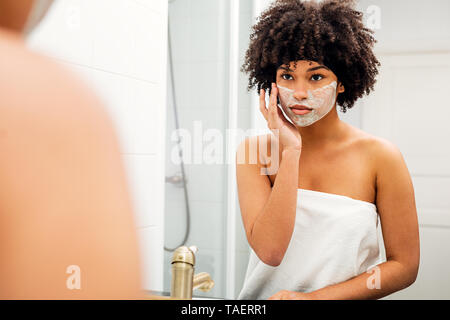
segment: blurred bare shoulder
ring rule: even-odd
[[[107,121],[108,117],[99,100],[86,85],[66,68],[49,58],[29,50],[21,40],[10,36],[5,36],[0,31],[0,105],[2,117],[25,112],[33,116],[34,121],[41,121],[47,125],[54,124],[56,119],[63,121],[67,120],[69,124],[81,119],[92,118],[99,120]],[[51,117],[46,116],[51,113]]]
[[[50,59],[29,51],[17,38],[5,36],[0,32],[0,148],[2,155],[0,162],[0,241],[3,245],[0,251],[1,270],[0,275],[0,298],[29,299],[92,299],[136,298],[140,293],[140,269],[137,239],[131,202],[119,146],[112,123],[99,100],[84,84],[65,69]],[[67,269],[74,265],[80,269],[81,289],[69,290],[67,283],[69,276]]]

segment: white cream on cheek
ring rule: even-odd
[[[297,100],[294,96],[294,90],[278,85],[280,102],[283,110],[295,124],[302,127],[310,125],[324,117],[324,116],[330,112],[334,105],[336,97],[337,82],[335,80],[329,84],[314,90],[307,90],[308,98],[301,101]],[[300,115],[293,113],[290,107],[294,105],[303,105],[314,110],[304,115]]]

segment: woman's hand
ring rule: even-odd
[[[296,292],[294,291],[282,290],[271,296],[268,300],[314,300],[312,296],[308,293]]]
[[[260,95],[260,110],[264,117],[267,121],[269,129],[274,133],[280,143],[283,151],[286,148],[291,148],[301,150],[302,145],[302,141],[301,136],[296,126],[289,122],[286,118],[277,104],[278,93],[278,89],[275,83],[272,83],[272,88],[270,97],[269,102],[269,108],[266,107],[265,96],[265,90],[261,88]]]

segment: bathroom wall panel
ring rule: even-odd
[[[164,16],[167,15],[167,1],[163,1],[145,0],[130,0],[142,6],[144,6],[157,13]]]
[[[450,21],[448,18],[448,12],[450,12],[450,2],[447,0],[434,0],[429,2],[420,0],[398,0],[394,1],[388,0],[359,0],[357,3],[358,8],[366,13],[364,17],[365,22],[369,18],[374,19],[374,15],[373,11],[366,11],[369,6],[374,6],[378,7],[380,15],[380,28],[376,30],[375,37],[378,41],[376,48],[381,52],[391,52],[396,53],[401,52],[450,51]]]
[[[188,243],[194,244],[200,248],[204,249],[219,250],[225,250],[225,233],[226,225],[224,207],[221,202],[192,201],[190,204],[190,208],[194,214],[192,215],[190,236],[188,239]],[[221,237],[218,235],[224,235]]]
[[[450,227],[450,198],[449,193],[450,177],[446,176],[425,176],[413,176],[413,185],[414,185],[419,222],[424,225],[429,225]]]
[[[159,63],[166,59],[165,51],[166,31],[167,18],[147,8],[132,1],[122,0],[115,0],[116,5],[110,6],[110,0],[97,0],[92,3],[100,8],[97,10],[103,10],[103,23],[95,25],[93,32],[96,40],[93,46],[93,65],[98,68],[112,71],[155,83],[160,82],[165,78],[165,64]],[[107,11],[101,8],[109,8]]]
[[[185,68],[192,61],[191,52],[192,52],[191,48],[192,44],[191,38],[192,30],[192,17],[188,15],[184,12],[175,11],[170,10],[170,19],[177,22],[170,24],[170,30],[172,53],[172,57],[174,65],[174,70],[178,70],[180,68],[179,64],[184,64]],[[177,71],[174,73],[177,78],[177,83],[179,77],[184,74]],[[179,8],[181,6],[178,5],[173,7]],[[177,85],[177,89],[181,86]]]
[[[162,245],[163,233],[162,226],[148,226],[150,227],[138,228],[137,230],[141,260],[142,280],[143,289],[148,290],[163,291],[163,281],[164,265],[163,263],[164,253]]]
[[[190,34],[191,22],[191,17],[190,13],[192,4],[191,5],[191,0],[187,0],[181,1],[176,0],[170,2],[174,5],[170,5],[169,16],[170,21],[176,21],[176,23],[170,24],[171,31],[173,29],[172,38],[172,44],[179,43],[182,38],[190,41]],[[182,52],[173,50],[172,54],[176,54],[177,52],[181,54],[185,53],[188,51]]]
[[[190,222],[190,229],[189,236],[187,240],[187,245],[194,245],[201,249],[224,249],[224,237],[220,237],[225,233],[224,209],[223,204],[219,202],[189,201]],[[165,245],[169,248],[174,248],[180,244],[184,239],[186,232],[186,228],[187,208],[183,197],[183,199],[174,201],[167,202],[165,207],[166,211],[165,219],[170,223],[165,223],[165,230],[166,238]],[[174,193],[175,195],[184,193],[180,190],[180,192]]]
[[[227,65],[228,21],[227,0],[178,0],[170,2],[170,25],[174,80],[174,89],[170,80],[168,91],[166,158],[166,176],[182,175],[180,164],[173,163],[170,157],[177,149],[176,142],[171,139],[175,130],[175,116],[178,118],[180,127],[190,134],[181,138],[183,143],[187,138],[193,143],[191,148],[186,144],[182,143],[186,161],[184,165],[186,176],[186,185],[191,216],[191,233],[186,245],[197,245],[199,249],[199,258],[196,265],[196,272],[211,272],[216,285],[212,292],[204,293],[208,296],[213,295],[224,296],[225,285],[223,273],[225,269],[224,253],[226,224],[223,219],[226,211],[225,194],[225,181],[226,166],[224,157],[226,144],[226,124],[228,120],[228,74]],[[169,248],[178,245],[183,238],[186,219],[186,208],[183,189],[166,182],[166,198],[165,243]],[[207,147],[211,148],[218,141],[220,150],[215,150],[213,160],[217,159],[218,163],[209,164],[203,156]],[[170,263],[171,253],[166,253],[165,258],[165,289],[170,290]],[[210,134],[218,134],[218,140],[212,140],[212,136],[203,136],[211,128]],[[174,90],[177,114],[175,115],[172,96]]]
[[[165,110],[164,99],[160,96],[160,92],[164,85],[151,83],[123,76],[95,70],[95,87],[98,93],[106,103],[119,132],[123,147],[123,152],[131,154],[158,154],[161,149],[161,144],[164,138],[164,129],[162,121]]]
[[[164,176],[162,171],[155,169],[161,166],[160,157],[153,155],[143,155],[123,154],[124,164],[128,174],[129,187],[134,201],[134,209],[137,218],[136,223],[137,227],[159,226],[163,226],[164,217],[160,212],[164,210]]]
[[[197,94],[193,93],[192,99],[197,104],[184,104],[188,101],[182,99],[178,101],[178,114],[180,125],[184,132],[190,133],[182,138],[187,144],[189,140],[192,145],[190,149],[186,147],[184,151],[185,160],[185,168],[187,176],[187,185],[189,193],[190,201],[224,202],[224,187],[225,179],[224,172],[226,164],[226,159],[224,158],[226,143],[225,125],[226,117],[224,108],[220,106],[220,100],[214,102],[214,93],[208,92],[200,99],[201,94]],[[171,159],[167,159],[168,165],[176,171],[180,172],[180,168],[172,163]],[[171,154],[174,149],[177,150],[175,142],[170,142],[167,147]],[[197,105],[202,103],[202,99],[206,105],[206,99],[211,99],[211,104],[197,107]],[[185,83],[176,88],[186,87],[189,83]],[[172,128],[167,133],[172,134]],[[214,162],[209,164],[206,161]],[[205,134],[210,134],[210,136],[205,136]],[[214,187],[210,187],[212,183]]]
[[[177,95],[177,105],[182,112],[186,106],[195,107],[202,107],[210,109],[215,109],[222,116],[221,121],[215,125],[224,128],[224,121],[226,114],[223,110],[223,104],[228,100],[225,89],[227,85],[224,78],[226,73],[225,64],[221,62],[205,60],[206,61],[194,61],[185,63],[179,62],[174,62],[175,78],[175,88]],[[201,114],[191,112],[190,119],[194,116],[196,120],[203,119]],[[180,116],[180,119],[189,123],[188,120]],[[189,108],[188,110],[184,112],[189,112]]]
[[[165,107],[156,101],[162,101],[159,89],[160,85],[137,80],[125,76],[103,71],[82,65],[78,65],[68,62],[61,62],[62,65],[74,73],[86,84],[94,90],[98,97],[104,104],[115,126],[121,146],[121,152],[125,154],[157,154],[161,147],[161,137],[163,134],[163,127],[160,120],[163,116]],[[148,139],[149,135],[155,137],[155,139]],[[156,108],[149,108],[153,105]]]
[[[431,57],[422,57],[418,59],[403,60],[400,66],[396,58],[392,63],[398,65],[392,68],[393,81],[391,110],[393,121],[396,125],[392,127],[392,138],[405,153],[410,162],[412,174],[429,175],[445,175],[450,176],[450,149],[442,146],[448,145],[448,137],[450,137],[450,126],[448,126],[448,119],[450,112],[445,102],[450,91],[450,83],[447,78],[446,74],[450,73],[450,55],[437,55],[435,60]],[[426,59],[426,61],[416,61],[420,59]],[[427,60],[433,59],[432,64]]]
[[[198,88],[196,91],[190,83],[193,78],[192,73],[194,70],[190,63],[187,61],[180,60],[176,63],[175,59],[173,64],[174,74],[175,96],[177,108],[180,112],[185,108],[189,109],[192,105],[193,96],[198,93]],[[180,46],[175,49],[175,46],[181,42],[172,40],[172,54],[174,58],[177,56],[177,52],[175,50],[184,50],[187,48]],[[172,122],[173,129],[175,129],[175,118],[173,111],[173,106],[168,111],[168,117],[171,113],[171,115],[169,119],[173,119]],[[170,102],[172,106],[172,90],[170,87]],[[183,55],[184,59],[188,60],[190,56]],[[184,119],[179,116],[179,120],[181,121]]]
[[[166,222],[164,225],[164,230],[165,240],[164,244],[166,248],[170,248],[173,249],[178,247],[182,242],[186,234],[187,221],[186,206],[184,198],[184,194],[182,189],[172,191],[174,196],[170,198],[172,200],[165,203],[165,214],[164,218]],[[195,216],[195,212],[193,209],[191,204],[190,206],[190,214]],[[193,245],[196,243],[189,241],[188,245]],[[166,189],[166,194],[170,192],[170,189]],[[170,186],[167,184],[166,188]],[[192,230],[192,224],[191,227]]]
[[[199,61],[203,62],[210,61],[219,61],[224,62],[225,51],[224,44],[224,35],[221,29],[223,26],[223,15],[220,11],[220,1],[202,0],[196,0],[195,5],[191,7],[191,22],[190,53],[192,62]],[[225,71],[223,71],[219,74],[222,79],[225,77]],[[211,71],[210,76],[215,75]]]
[[[186,165],[186,173],[189,180],[188,184],[190,197],[190,201],[219,202],[223,203],[225,190],[224,187],[225,180],[224,165],[197,165]]]
[[[30,46],[43,52],[50,56],[77,64],[87,65],[88,66],[92,65],[93,53],[93,45],[95,40],[93,35],[91,19],[92,13],[90,9],[90,1],[86,0],[62,0],[55,1],[46,17],[28,40]]]
[[[93,67],[103,70],[133,77],[155,83],[162,82],[165,78],[165,64],[160,62],[166,59],[165,46],[161,47],[161,43],[165,44],[167,35],[167,3],[165,11],[159,1],[153,1],[158,4],[156,12],[151,6],[146,6],[134,1],[120,0],[97,0],[93,1],[81,0],[61,0],[56,2],[49,13],[48,17],[36,31],[30,42],[34,47],[42,49],[55,58]]]
[[[155,83],[165,83],[167,77],[166,72],[167,68],[166,64],[167,56],[167,11],[163,14],[158,14],[151,10],[146,10],[138,6],[136,14],[133,14],[133,19],[137,19],[137,27],[133,30],[135,39],[133,56],[129,58],[133,61],[132,66],[131,75],[139,79],[143,79]],[[165,95],[167,93],[163,91]]]
[[[92,33],[95,40],[93,44],[93,66],[102,70],[106,70],[121,74],[130,75],[132,74],[133,57],[135,56],[135,33],[139,21],[136,8],[139,7],[133,2],[122,0],[115,0],[111,1],[105,0],[97,0],[91,2],[90,7],[93,13],[102,13],[101,23],[93,23],[96,18],[92,13],[90,19]]]

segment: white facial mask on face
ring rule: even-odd
[[[321,88],[313,90],[307,90],[308,98],[301,101],[298,100],[293,96],[295,91],[278,85],[280,102],[283,110],[294,124],[301,127],[309,126],[322,118],[331,111],[335,103],[336,95],[337,82],[333,80],[333,82]],[[295,114],[290,107],[294,105],[303,105],[313,110],[308,113],[303,115]]]
[[[23,33],[25,37],[29,36],[33,30],[37,27],[49,9],[53,2],[53,0],[35,0],[33,3],[31,11],[29,12],[27,21],[24,28]]]

